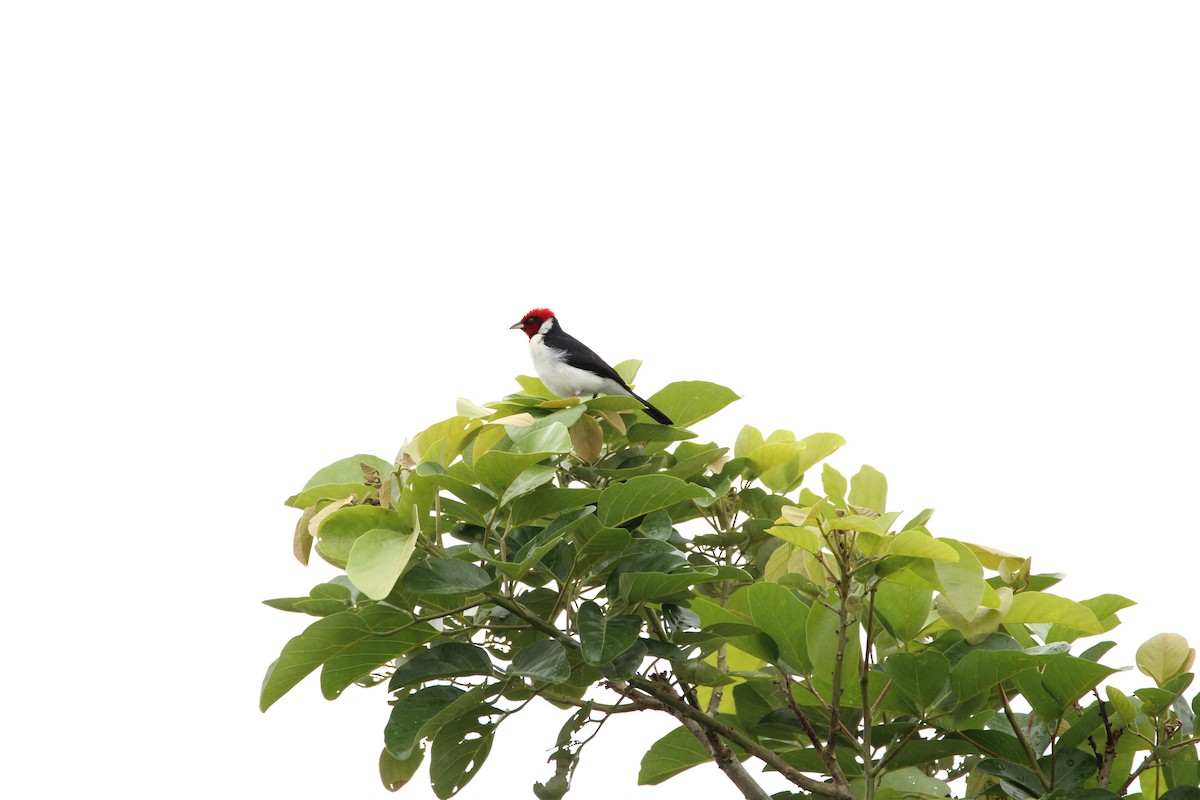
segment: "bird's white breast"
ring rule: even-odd
[[[544,335],[552,323],[548,320],[529,342],[531,357],[538,376],[550,391],[561,397],[567,397],[598,394],[625,394],[625,390],[613,381],[567,364],[565,352],[547,346],[544,341]]]

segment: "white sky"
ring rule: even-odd
[[[937,507],[933,532],[1033,554],[1037,570],[1070,573],[1061,592],[1078,599],[1113,590],[1135,598],[1113,663],[1130,663],[1136,643],[1163,629],[1200,641],[1195,608],[1200,431],[1195,409],[1200,201],[1200,6],[1190,3],[445,3],[237,2],[6,3],[0,11],[0,240],[5,386],[3,465],[7,642],[3,648],[4,796],[73,797],[116,790],[128,797],[385,797],[374,770],[387,710],[384,691],[353,690],[330,704],[309,679],[263,716],[255,708],[261,675],[284,642],[311,620],[261,607],[262,598],[302,594],[335,571],[291,560],[293,512],[281,503],[325,463],[362,451],[391,458],[405,437],[453,412],[455,398],[498,399],[529,366],[523,335],[506,328],[531,306],[552,305],[567,328],[611,360],[645,358],[638,386],[648,394],[673,379],[725,382],[746,398],[696,429],[730,445],[740,424],[842,433],[850,443],[831,460],[848,475],[867,462],[888,474],[893,508]],[[737,796],[715,771],[697,769],[658,788],[635,788],[639,757],[670,720],[624,718],[588,747],[571,798]],[[563,714],[528,712],[503,726],[489,764],[460,797],[531,796]],[[433,797],[422,775],[402,795]]]

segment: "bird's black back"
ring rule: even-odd
[[[565,353],[565,364],[588,371],[616,382],[628,391],[629,387],[620,375],[606,362],[593,351],[569,334],[562,330],[556,318],[551,328],[542,339],[547,346]]]

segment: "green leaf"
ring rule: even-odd
[[[1177,786],[1169,790],[1160,796],[1158,800],[1200,800],[1200,788],[1189,786]]]
[[[312,506],[322,500],[340,500],[354,496],[360,498],[370,492],[371,488],[362,481],[360,473],[360,479],[357,483],[323,484],[303,491],[290,497],[285,501],[285,505],[295,508],[304,509]]]
[[[322,694],[327,699],[332,700],[339,696],[344,689],[373,670],[396,658],[412,651],[438,637],[438,631],[426,623],[411,623],[411,617],[403,612],[395,611],[390,613],[408,618],[407,626],[390,632],[381,632],[377,624],[372,626],[377,633],[350,643],[325,661],[320,678]]]
[[[424,750],[417,750],[406,759],[396,759],[385,747],[381,750],[378,764],[381,781],[386,789],[391,792],[396,792],[409,782],[424,760]]]
[[[646,640],[636,639],[631,647],[619,654],[606,664],[600,666],[600,671],[602,675],[610,680],[619,681],[627,680],[633,676],[640,667],[648,652]]]
[[[464,690],[448,685],[431,685],[400,697],[392,708],[384,733],[385,748],[396,758],[402,760],[411,756],[422,736],[422,730],[436,714],[466,694]]]
[[[456,416],[441,421],[418,433],[405,449],[405,453],[419,463],[429,462],[444,467],[449,466],[461,452],[475,430],[484,425],[481,419],[472,419],[466,416]]]
[[[863,532],[880,536],[886,533],[874,519],[861,515],[848,515],[829,524],[837,529]]]
[[[868,465],[863,465],[860,470],[851,480],[851,486],[850,493],[847,499],[851,505],[871,509],[881,512],[886,511],[887,488],[887,478],[879,471]]]
[[[734,458],[741,458],[747,457],[749,453],[763,446],[765,442],[762,433],[756,428],[746,424],[739,433],[735,441],[734,452]]]
[[[633,477],[623,483],[612,485],[604,490],[598,502],[597,514],[600,521],[605,527],[613,527],[636,517],[692,499],[708,497],[707,493],[699,487],[668,475],[657,474]]]
[[[944,655],[935,651],[925,651],[920,653],[896,653],[888,657],[883,664],[884,670],[892,679],[894,687],[912,704],[912,709],[923,716],[946,694],[950,675],[950,664]]]
[[[695,737],[686,728],[680,727],[673,730],[655,742],[642,758],[638,778],[638,785],[656,785],[694,766],[708,761],[712,758]]]
[[[1172,678],[1189,670],[1195,659],[1195,650],[1189,647],[1188,641],[1183,636],[1173,633],[1160,633],[1150,638],[1138,648],[1135,658],[1139,671],[1154,679],[1160,687]]]
[[[930,520],[934,512],[934,509],[924,509],[907,522],[903,527],[903,530],[908,530],[913,528],[922,527]]]
[[[345,569],[355,541],[363,534],[376,529],[386,529],[408,534],[412,529],[412,519],[406,520],[395,511],[371,505],[349,506],[338,509],[320,521],[316,532],[318,553],[332,565]]]
[[[749,611],[745,594],[750,587],[744,587],[733,594],[729,599],[730,607],[739,606],[742,613],[733,611],[705,597],[698,596],[689,601],[690,608],[700,617],[702,625],[706,628],[720,624],[745,624],[749,622]],[[776,660],[779,656],[778,650],[773,640],[764,634],[733,635],[725,633],[729,645],[758,659],[770,662]]]
[[[751,467],[760,472],[764,472],[780,466],[799,457],[805,447],[795,442],[774,442],[763,444],[750,452],[745,456]]]
[[[504,491],[500,499],[500,505],[504,506],[518,498],[531,492],[543,485],[552,481],[556,473],[555,467],[545,464],[533,464],[520,473]]]
[[[261,690],[260,709],[264,712],[275,702],[310,673],[353,643],[376,633],[363,617],[353,612],[341,612],[316,621],[284,646],[279,658],[269,668]],[[402,612],[396,611],[396,620],[411,620],[410,616]]]
[[[473,467],[476,478],[485,486],[499,495],[523,472],[531,466],[550,457],[554,453],[517,453],[491,449],[476,458]]]
[[[630,546],[632,537],[628,530],[601,526],[594,515],[590,515],[576,530],[573,538],[576,551],[572,573],[581,576],[589,575],[592,569],[620,555]]]
[[[662,411],[679,427],[688,427],[716,413],[740,397],[726,387],[706,381],[682,381],[671,383],[648,398],[648,402]]]
[[[918,529],[908,529],[897,534],[890,541],[890,546],[888,551],[889,555],[922,558],[953,563],[960,559],[959,553],[955,548],[943,541],[932,537],[922,530]]]
[[[815,604],[810,607],[805,624],[805,638],[808,654],[812,664],[813,671],[827,681],[831,679],[837,666],[837,648],[840,619],[838,613],[822,604]],[[861,661],[861,648],[857,622],[851,621],[848,626],[847,635],[848,639],[842,664],[842,676],[845,686],[857,679],[857,666]]]
[[[825,493],[830,499],[840,502],[845,500],[847,489],[847,482],[844,476],[830,464],[826,463],[823,467],[822,476],[822,486]]]
[[[478,675],[491,675],[493,671],[492,663],[487,651],[474,645],[451,641],[440,643],[416,654],[395,670],[389,684],[389,691],[395,691],[406,686],[431,680]]]
[[[699,686],[721,686],[734,683],[735,679],[729,676],[725,672],[709,663],[704,658],[697,658],[686,660],[680,660],[672,665],[673,672],[680,679],[688,683]]]
[[[1113,594],[1104,594],[1080,602],[1093,613],[1106,633],[1121,623],[1116,613],[1125,608],[1135,605],[1135,602],[1119,595]],[[1050,642],[1057,641],[1064,641],[1073,642],[1084,633],[1062,625],[1053,625],[1047,635],[1046,640]]]
[[[587,488],[545,488],[518,498],[512,501],[509,512],[509,523],[514,528],[530,523],[545,517],[557,517],[562,514],[597,502],[601,494],[600,490]]]
[[[483,569],[472,563],[452,559],[428,558],[414,565],[405,576],[404,588],[412,593],[436,595],[476,592],[491,584],[494,579]]]
[[[822,539],[818,529],[811,527],[799,527],[788,525],[790,526],[774,526],[767,529],[767,533],[812,553],[818,553],[822,548]]]
[[[933,590],[927,587],[908,584],[885,579],[879,583],[876,590],[875,609],[892,635],[900,642],[908,642],[916,638],[926,624],[932,610]]]
[[[625,572],[618,577],[620,596],[631,605],[649,601],[665,601],[690,595],[689,588],[695,584],[722,579],[714,566],[709,568],[690,568],[671,573],[655,572]],[[744,573],[746,580],[751,576]]]
[[[1039,658],[1043,664],[1042,671],[1029,671],[1020,673],[1014,678],[1022,693],[1038,715],[1052,725],[1059,721],[1068,708],[1072,708],[1078,700],[1116,670],[1097,663],[1062,653]]]
[[[772,639],[777,646],[779,659],[799,673],[808,672],[812,667],[805,635],[805,626],[811,609],[791,591],[777,583],[759,581],[739,591],[740,599],[744,602],[753,623]]]
[[[1036,668],[1037,658],[1018,650],[995,650],[979,648],[970,651],[952,668],[950,678],[952,687],[959,703],[964,703],[984,693],[989,692],[998,685],[1025,671]]]
[[[629,427],[627,433],[627,440],[631,443],[658,442],[672,442],[688,440],[697,437],[694,432],[678,426],[668,426],[655,423],[636,423]]]
[[[525,375],[520,375],[515,379],[525,394],[533,397],[546,398],[551,398],[555,397],[539,378]]]
[[[1137,710],[1133,703],[1128,696],[1119,689],[1113,686],[1106,686],[1105,689],[1107,698],[1114,708],[1120,718],[1120,724],[1124,726],[1132,726],[1137,720]]]
[[[1094,613],[1081,604],[1060,596],[1044,592],[1025,591],[1014,595],[1010,609],[1004,619],[1005,624],[1016,624],[1053,623],[1081,631],[1086,634],[1097,634],[1105,632]]]
[[[845,439],[838,434],[830,433],[816,433],[799,440],[798,444],[802,445],[803,449],[798,466],[801,473],[805,472],[810,468],[826,458],[846,443]]]
[[[982,603],[985,591],[982,566],[972,552],[962,543],[948,539],[937,540],[951,547],[959,556],[958,560],[953,562],[938,560],[933,561],[933,569],[944,597],[960,612],[968,618],[973,616]],[[911,535],[911,531],[897,535]]]
[[[568,453],[573,446],[568,429],[582,416],[584,409],[581,405],[557,411],[550,415],[537,420],[533,425],[507,428],[508,435],[512,441],[511,452],[527,454],[539,453],[544,455]]]
[[[310,478],[302,489],[306,491],[315,487],[330,484],[364,484],[364,475],[362,467],[364,463],[381,473],[388,473],[394,468],[390,462],[375,456],[366,454],[358,454],[335,462],[320,470]]]
[[[435,794],[442,800],[453,796],[468,784],[482,766],[490,752],[494,737],[495,723],[482,723],[473,716],[466,715],[444,725],[433,737],[431,744],[430,780]]]
[[[403,534],[387,529],[371,529],[355,540],[347,561],[346,574],[358,589],[372,599],[381,600],[387,597],[410,560],[419,534],[415,533]]]
[[[622,395],[603,395],[587,400],[585,404],[587,408],[604,411],[615,412],[640,410],[644,407],[641,402],[633,397]]]
[[[494,567],[508,578],[519,579],[526,575],[544,556],[553,550],[564,537],[585,522],[593,512],[592,508],[573,509],[561,515],[540,533],[523,545],[514,558],[514,562],[494,562]],[[629,533],[621,531],[627,537]]]
[[[642,625],[640,618],[630,615],[611,618],[606,618],[598,605],[591,601],[581,604],[577,617],[577,622],[581,643],[580,650],[585,663],[592,666],[601,666],[611,661],[634,644],[640,634]]]
[[[1036,773],[1024,766],[1000,759],[988,758],[979,762],[976,768],[979,772],[995,776],[1000,779],[1000,786],[1008,795],[1016,800],[1035,800],[1045,794],[1041,782]]]
[[[628,385],[632,386],[635,383],[637,374],[644,362],[639,359],[627,359],[615,364],[614,369]]]
[[[881,791],[894,791],[896,800],[908,800],[908,798],[943,798],[951,796],[951,790],[946,782],[928,775],[920,768],[915,766],[890,770],[880,779],[879,787]]]
[[[543,640],[532,643],[521,649],[514,657],[509,670],[511,674],[527,677],[553,684],[559,684],[570,678],[571,670],[565,649],[559,642],[552,640]]]
[[[712,445],[699,445],[695,443],[683,443],[674,451],[675,463],[665,473],[683,479],[688,479],[703,472],[728,452],[728,448],[723,448]]]
[[[483,489],[478,488],[457,475],[443,473],[413,475],[411,479],[414,490],[427,494],[427,501],[422,501],[426,506],[433,506],[433,495],[442,490],[446,490],[460,499],[479,514],[483,514],[495,507],[497,500],[495,496]]]

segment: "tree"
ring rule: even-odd
[[[394,791],[411,779],[429,751],[431,785],[441,799],[456,795],[482,767],[501,723],[533,702],[548,702],[566,712],[552,760],[557,769],[533,790],[540,800],[563,797],[585,745],[613,714],[645,711],[670,715],[680,723],[643,756],[638,781],[654,785],[701,762],[714,761],[745,798],[767,798],[749,766],[776,770],[796,786],[794,796],[873,800],[950,795],[1097,800],[1140,789],[1145,797],[1200,798],[1194,718],[1198,699],[1184,700],[1195,653],[1181,636],[1161,633],[1138,649],[1137,665],[1155,683],[1128,696],[1103,682],[1116,670],[1099,662],[1113,642],[1102,641],[1072,654],[1079,640],[1109,632],[1131,601],[1111,593],[1077,602],[1050,592],[1059,576],[1031,574],[1030,560],[982,545],[931,535],[929,509],[903,521],[887,508],[887,480],[868,465],[848,479],[823,461],[844,443],[835,433],[796,436],[744,427],[732,448],[697,442],[689,427],[738,398],[726,387],[700,381],[673,383],[650,398],[677,426],[649,423],[632,398],[555,399],[536,378],[520,377],[521,391],[485,408],[460,400],[457,415],[423,430],[391,461],[358,455],[322,468],[287,504],[301,510],[293,552],[306,565],[312,549],[346,573],[303,596],[265,601],[273,607],[319,618],[286,644],[264,679],[260,704],[264,711],[319,666],[324,697],[334,699],[349,686],[386,686],[391,710],[378,763],[383,784]],[[617,370],[632,383],[639,362],[625,362]]]

